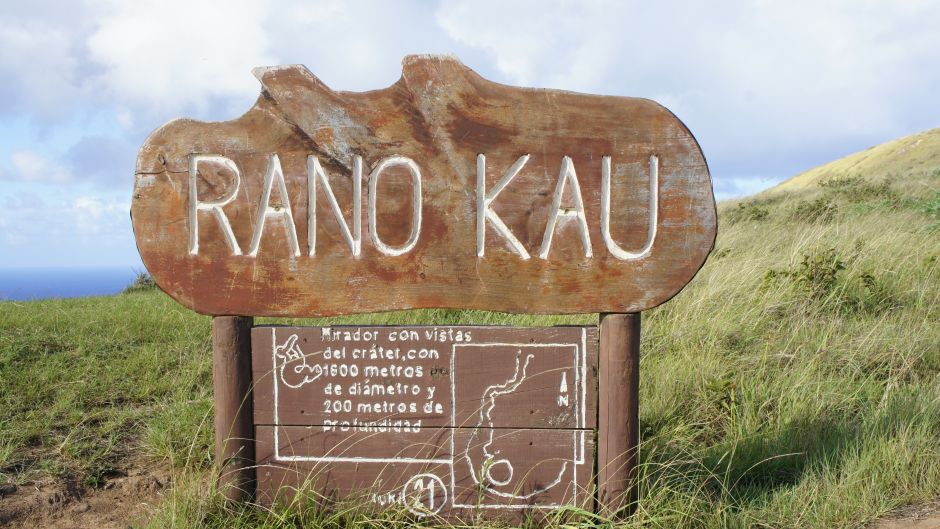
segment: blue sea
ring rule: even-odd
[[[13,300],[22,301],[53,298],[66,298],[117,294],[134,281],[140,268],[126,267],[94,268],[0,268],[0,300]]]

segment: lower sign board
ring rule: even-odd
[[[566,505],[593,508],[594,442],[597,408],[597,327],[520,328],[463,326],[371,327],[301,327],[263,326],[252,328],[258,500],[266,504],[306,490],[326,499],[363,499],[379,507],[400,506],[417,515],[458,515],[479,509],[495,515],[556,508]]]

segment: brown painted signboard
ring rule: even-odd
[[[326,498],[358,497],[377,506],[401,505],[418,515],[447,515],[477,508],[515,514],[527,510],[543,510],[570,504],[593,508],[594,443],[597,408],[597,327],[508,328],[504,327],[294,327],[260,326],[252,330],[258,499],[266,503],[304,487]]]
[[[637,312],[659,304],[676,294],[698,270],[712,247],[716,231],[716,212],[708,170],[701,150],[689,130],[669,111],[651,100],[510,87],[487,81],[452,58],[408,57],[400,80],[388,88],[363,93],[335,92],[301,66],[256,69],[263,90],[255,105],[237,120],[212,124],[182,118],[164,125],[148,138],[138,153],[132,209],[134,230],[143,262],[161,288],[183,304],[207,315],[313,316],[428,307],[475,308],[526,313]]]

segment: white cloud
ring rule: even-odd
[[[71,172],[63,165],[36,152],[27,150],[13,151],[10,156],[13,172],[5,177],[28,182],[57,183],[66,183],[73,180]]]
[[[4,101],[0,111],[6,113],[27,110],[42,119],[53,119],[65,112],[78,96],[76,81],[79,63],[72,50],[76,35],[70,34],[66,28],[60,28],[43,21],[35,20],[17,20],[5,19],[0,28],[0,49],[4,50],[0,55],[0,77],[4,78],[0,86],[0,96]]]
[[[23,182],[65,184],[89,183],[102,189],[113,189],[114,184],[129,183],[134,169],[135,145],[122,138],[95,136],[84,136],[75,142],[63,155],[59,156],[29,149],[17,149],[9,152],[9,169],[0,165],[0,180]]]
[[[45,201],[38,195],[30,191],[22,191],[18,193],[6,196],[2,203],[4,209],[10,211],[29,210],[44,207]]]
[[[369,90],[389,85],[398,77],[400,61],[405,54],[452,50],[445,33],[435,25],[425,3],[353,2],[328,0],[311,3],[270,0],[237,0],[222,4],[205,0],[146,0],[139,2],[105,0],[92,4],[97,24],[84,44],[89,64],[82,87],[118,106],[117,116],[127,129],[182,115],[206,119],[231,119],[246,111],[261,90],[250,70],[256,66],[303,63],[332,87],[344,90]]]
[[[105,187],[123,183],[130,183],[135,165],[135,153],[137,145],[122,138],[95,136],[85,136],[72,145],[62,158],[77,179],[86,180]]]
[[[63,209],[63,213],[72,218],[72,224],[76,230],[76,234],[81,237],[91,236],[123,229],[129,229],[129,222],[128,213],[130,209],[130,202],[121,200],[113,200],[107,201],[95,196],[82,196],[71,200]]]
[[[302,63],[308,66],[313,73],[333,89],[362,91],[383,88],[395,82],[400,76],[400,64],[404,55],[418,53],[443,53],[467,50],[467,47],[455,44],[435,22],[431,3],[424,1],[402,1],[392,2],[377,0],[352,2],[344,0],[328,0],[316,2],[301,2],[279,1],[273,4],[265,24],[272,52],[282,64]]]
[[[267,50],[267,35],[262,26],[268,3],[260,1],[231,1],[223,3],[200,0],[151,0],[136,2],[115,1],[100,3],[99,25],[87,42],[89,59],[100,66],[100,72],[90,77],[89,83],[105,95],[130,105],[138,105],[147,110],[189,108],[201,113],[206,112],[208,103],[214,98],[247,98],[243,108],[247,108],[258,91],[257,83],[250,74],[251,67],[272,63],[275,59]]]
[[[44,187],[43,197],[29,193],[7,194],[3,201],[4,207],[0,208],[0,225],[5,228],[8,243],[31,244],[41,242],[52,247],[61,244],[69,244],[77,242],[106,243],[123,242],[133,239],[129,216],[130,204],[129,200],[113,194],[72,196],[60,188]]]

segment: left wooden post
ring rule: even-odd
[[[215,316],[212,322],[213,354],[213,378],[215,417],[215,455],[219,467],[218,486],[225,498],[234,502],[252,501],[255,489],[255,455],[252,406],[251,333],[254,318],[239,316]]]

